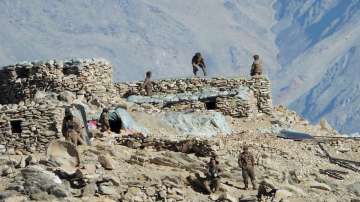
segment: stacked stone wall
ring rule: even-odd
[[[214,88],[219,90],[217,91],[231,91],[231,90],[243,87],[248,87],[252,91],[256,101],[257,111],[265,113],[271,113],[272,104],[271,91],[271,85],[269,79],[264,76],[259,77],[243,78],[199,78],[177,79],[155,80],[153,82],[153,94],[158,95],[175,94],[189,92],[198,92],[206,88]],[[251,100],[249,104],[243,104],[241,98],[234,97],[229,99],[227,95],[226,98],[217,98],[220,103],[218,106],[224,108],[225,114],[232,115],[235,117],[242,117],[246,114],[250,114],[254,111]],[[139,81],[138,82],[120,83],[115,84],[115,86],[122,97],[126,97],[132,95],[144,95],[143,82]],[[239,104],[234,104],[233,102],[237,102]],[[244,109],[248,109],[245,113]],[[234,109],[234,107],[239,109]]]
[[[64,114],[64,108],[60,106],[42,103],[36,103],[32,102],[27,105],[6,105],[0,107],[1,114],[0,117],[0,144],[4,145],[8,148],[28,150],[29,152],[38,151],[45,151],[46,147],[52,140],[57,139],[62,136],[61,132],[62,122]],[[11,124],[16,122],[20,125],[17,126]],[[19,126],[21,128],[14,128]]]
[[[112,88],[112,68],[110,63],[105,60],[99,59],[79,59],[77,60],[72,60],[62,61],[52,60],[44,62],[25,62],[20,64],[5,66],[0,71],[0,94],[2,95],[0,98],[0,104],[16,104],[22,101],[32,101],[37,91],[56,92],[68,91],[76,93],[88,93],[97,95],[100,98],[106,97],[105,93]]]

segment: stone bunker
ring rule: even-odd
[[[108,106],[121,98],[127,99],[128,102],[134,103],[145,110],[151,108],[160,111],[195,111],[214,110],[233,117],[251,117],[259,113],[271,113],[272,106],[270,81],[265,77],[213,78],[196,78],[174,79],[155,80],[153,87],[154,96],[148,97],[144,96],[144,91],[142,87],[142,81],[134,82],[113,83],[112,76],[112,65],[104,59],[74,59],[65,61],[53,60],[38,62],[27,62],[3,67],[0,71],[0,121],[0,144],[7,148],[24,149],[31,152],[36,151],[44,151],[50,142],[63,136],[61,130],[65,107],[71,106],[63,96],[64,92],[69,92],[85,102],[91,102],[96,101],[100,111],[102,106]],[[86,127],[87,118],[83,117],[83,123]]]

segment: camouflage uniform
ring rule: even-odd
[[[148,96],[152,96],[153,95],[152,88],[152,80],[151,82],[150,78],[145,78],[143,85],[146,92],[147,97]]]
[[[248,187],[248,178],[250,178],[253,188],[254,189],[256,189],[255,182],[254,162],[254,158],[252,154],[246,149],[248,148],[244,148],[244,152],[239,155],[238,162],[239,165],[242,169],[242,174],[246,190]]]
[[[109,131],[110,129],[109,117],[109,113],[106,111],[105,111],[101,114],[99,122],[101,125],[101,130],[102,132]]]
[[[257,59],[256,61],[255,59],[251,67],[251,72],[250,74],[251,76],[260,75],[262,74],[262,63],[260,59]]]
[[[66,118],[63,124],[63,134],[67,141],[71,141],[76,147],[78,144],[79,143],[83,145],[85,143],[82,136],[82,127],[80,121],[74,117],[72,118]]]
[[[221,170],[218,166],[218,162],[216,160],[216,164],[214,165],[211,164],[211,161],[208,165],[208,171],[206,175],[207,178],[206,179],[204,182],[205,189],[206,189],[208,193],[210,193],[218,191],[220,184],[220,178],[219,173],[220,175]]]
[[[206,70],[206,66],[203,58],[201,55],[202,54],[197,53],[196,55],[195,53],[195,57],[194,55],[192,59],[193,72],[196,77],[197,75],[197,73],[200,67],[202,70],[205,77],[207,74]]]

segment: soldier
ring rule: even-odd
[[[262,61],[260,59],[259,55],[255,55],[253,56],[254,60],[254,61],[251,67],[251,71],[250,74],[251,76],[260,75],[262,74]]]
[[[205,77],[207,75],[206,70],[206,66],[203,58],[201,54],[202,53],[197,52],[193,57],[192,60],[193,72],[196,77],[197,75],[197,73],[200,67],[202,70]]]
[[[257,195],[257,201],[260,202],[262,201],[263,197],[267,198],[271,198],[271,201],[273,201],[275,197],[277,190],[273,185],[269,183],[264,180],[260,182]]]
[[[243,148],[243,152],[239,155],[238,162],[239,165],[242,169],[242,174],[245,186],[245,189],[248,189],[248,178],[250,177],[251,182],[254,190],[256,190],[255,182],[254,163],[254,158],[252,154],[248,151],[248,146],[244,146]]]
[[[146,72],[146,76],[144,81],[143,86],[146,92],[147,97],[148,96],[152,96],[153,92],[152,94],[152,88],[151,73],[152,75],[151,71],[147,71],[149,72]]]
[[[83,145],[85,144],[84,140],[82,136],[82,128],[83,128],[78,120],[70,113],[65,116],[63,124],[63,134],[67,141],[71,141],[75,146],[77,146],[79,142],[82,146]]]
[[[99,122],[101,125],[100,124],[101,129],[101,133],[102,132],[110,131],[111,127],[110,129],[109,117],[109,113],[108,109],[104,108],[99,120]]]
[[[214,192],[218,191],[220,184],[220,175],[221,171],[218,165],[219,163],[216,158],[215,156],[210,158],[210,162],[208,164],[208,171],[206,174],[206,179],[204,182],[204,186],[206,190],[209,194]]]

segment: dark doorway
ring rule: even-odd
[[[120,129],[122,128],[122,123],[121,119],[118,119],[114,120],[109,120],[110,128],[111,131],[116,133],[120,133]]]
[[[20,120],[14,120],[10,121],[11,128],[11,132],[14,133],[22,133],[22,129],[21,127],[22,121]]]
[[[205,100],[202,101],[206,104],[205,105],[206,109],[209,110],[215,110],[217,109],[216,102],[216,98],[209,98]]]

